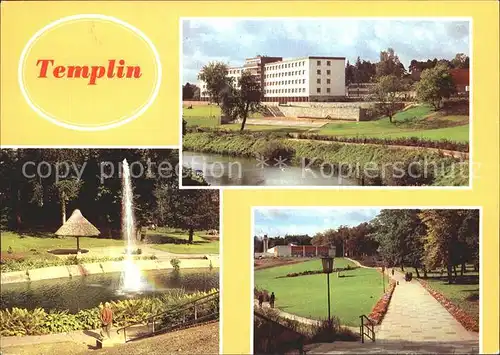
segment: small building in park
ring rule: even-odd
[[[456,69],[451,69],[450,72],[457,91],[457,94],[461,95],[468,94],[469,90],[469,69],[467,68],[460,68]]]
[[[308,257],[335,256],[335,247],[329,246],[298,245],[278,245],[271,248],[267,250],[267,253],[272,254],[276,257]]]

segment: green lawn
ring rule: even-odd
[[[25,259],[54,259],[58,257],[47,252],[47,250],[54,249],[76,249],[76,238],[71,237],[57,238],[53,238],[51,234],[41,234],[40,236],[28,235],[21,235],[17,233],[8,231],[1,231],[1,248],[2,254],[6,254],[11,246],[14,255],[22,257]],[[163,244],[155,244],[153,248],[174,253],[199,254],[207,253],[216,254],[219,252],[219,240],[209,240],[205,231],[196,232],[194,237],[193,244],[186,244],[188,236],[185,232],[177,230],[165,228],[159,228],[155,231],[146,231],[148,237],[159,238],[158,242]],[[80,248],[85,249],[100,247],[117,246],[121,247],[124,246],[124,241],[119,239],[80,237]]]
[[[276,276],[283,276],[289,273],[310,270],[321,270],[321,260],[316,259],[302,263],[282,266],[255,271],[255,286],[276,293],[276,307],[287,312],[314,319],[327,319],[327,301],[326,278],[325,274],[281,278],[277,279]],[[330,274],[331,297],[332,315],[339,317],[342,325],[357,326],[359,322],[359,316],[363,314],[368,315],[373,307],[379,299],[383,292],[382,277],[380,273],[373,269],[358,268],[340,273],[346,277],[337,278],[336,274]],[[336,258],[334,267],[344,267],[348,265],[355,266],[344,258]]]
[[[267,125],[246,125],[245,129],[252,131],[274,131],[296,133],[308,131],[323,135],[353,137],[357,136],[383,138],[392,138],[415,137],[432,140],[445,140],[464,142],[469,142],[469,117],[461,115],[444,115],[433,112],[429,105],[419,105],[394,114],[392,124],[387,117],[371,121],[359,122],[339,121],[328,123],[319,129],[310,129],[306,127],[298,127]],[[213,105],[193,106],[193,109],[183,109],[184,118],[189,126],[219,127],[220,107]],[[240,124],[226,124],[220,127],[231,130],[240,130]]]
[[[167,228],[159,228],[155,230],[148,230],[146,234],[149,240],[155,240],[161,244],[156,244],[150,245],[155,249],[178,254],[219,254],[219,240],[210,240],[205,231],[195,232],[193,239],[193,244],[187,244],[189,236],[186,232]]]
[[[188,106],[183,106],[183,115],[185,118],[196,117],[205,117],[209,118],[213,117],[217,117],[217,118],[221,116],[221,108],[217,105],[210,105],[193,105],[191,110],[186,107]],[[262,117],[261,113],[252,113],[249,117]]]
[[[8,231],[1,231],[1,248],[2,254],[12,248],[13,253],[24,257],[25,258],[49,258],[57,258],[57,257],[47,252],[47,250],[54,249],[76,249],[76,238],[70,237],[58,238],[54,238],[49,234],[43,234],[39,236],[27,235],[21,235],[17,233]],[[111,239],[95,237],[80,237],[80,248],[85,249],[96,247],[119,246],[124,245],[122,240]]]

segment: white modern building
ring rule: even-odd
[[[228,67],[228,76],[235,78],[235,84],[243,71],[250,71],[253,75],[257,76],[263,91],[263,102],[284,102],[331,101],[336,98],[345,96],[345,57],[312,56],[299,58],[285,59],[278,57],[256,56],[258,57],[246,59],[243,67]],[[205,83],[200,82],[201,100],[208,100]]]

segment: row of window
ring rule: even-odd
[[[304,93],[306,92],[306,88],[289,88],[287,89],[270,89],[264,90],[264,94],[275,94],[294,93]]]
[[[297,84],[305,84],[306,80],[307,79],[297,79],[293,80],[288,80],[272,82],[273,81],[268,81],[263,85],[270,85],[270,86],[274,85],[278,85]]]
[[[271,70],[277,70],[302,66],[305,66],[306,61],[302,61],[300,62],[284,63],[280,64],[270,65],[266,67],[266,69]],[[316,63],[317,67],[322,65],[322,61],[317,59]],[[331,66],[331,62],[330,60],[326,60],[326,66]]]
[[[301,71],[295,71],[285,72],[273,73],[265,74],[264,77],[267,78],[283,77],[286,76],[303,75],[305,74],[305,70]],[[331,75],[331,70],[326,70],[326,75]],[[319,69],[315,72],[317,72],[317,75],[321,75],[321,70]]]
[[[264,90],[264,94],[278,94],[297,93],[304,93],[306,92],[306,88],[287,88],[285,89],[268,89]],[[322,92],[320,87],[316,89],[316,91],[319,95]],[[331,89],[330,88],[326,88],[326,93],[331,93]]]
[[[266,65],[266,70],[278,70],[288,68],[303,66],[305,66],[305,61],[300,61],[302,62],[285,63],[267,66]]]
[[[265,81],[264,85],[266,86],[281,85],[300,84],[305,84],[306,80],[307,79],[294,79],[296,80],[292,80],[276,81],[277,82],[271,81]],[[320,84],[322,83],[321,78],[317,78],[316,82],[318,83],[316,84]],[[326,84],[331,84],[331,79],[327,78],[326,80]]]
[[[301,70],[303,71],[298,71],[282,72],[266,74],[263,76],[266,78],[272,78],[286,76],[303,75],[305,74],[305,70]]]

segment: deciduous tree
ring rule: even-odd
[[[373,89],[373,94],[378,103],[377,107],[381,113],[389,117],[389,120],[392,124],[392,116],[396,113],[398,108],[397,103],[399,101],[398,97],[398,93],[404,90],[404,86],[400,78],[395,75],[379,76],[375,86]]]
[[[443,99],[448,98],[454,93],[457,92],[449,69],[446,65],[438,64],[434,68],[423,70],[420,80],[416,85],[416,93],[419,101],[430,104],[437,110],[441,109]]]

